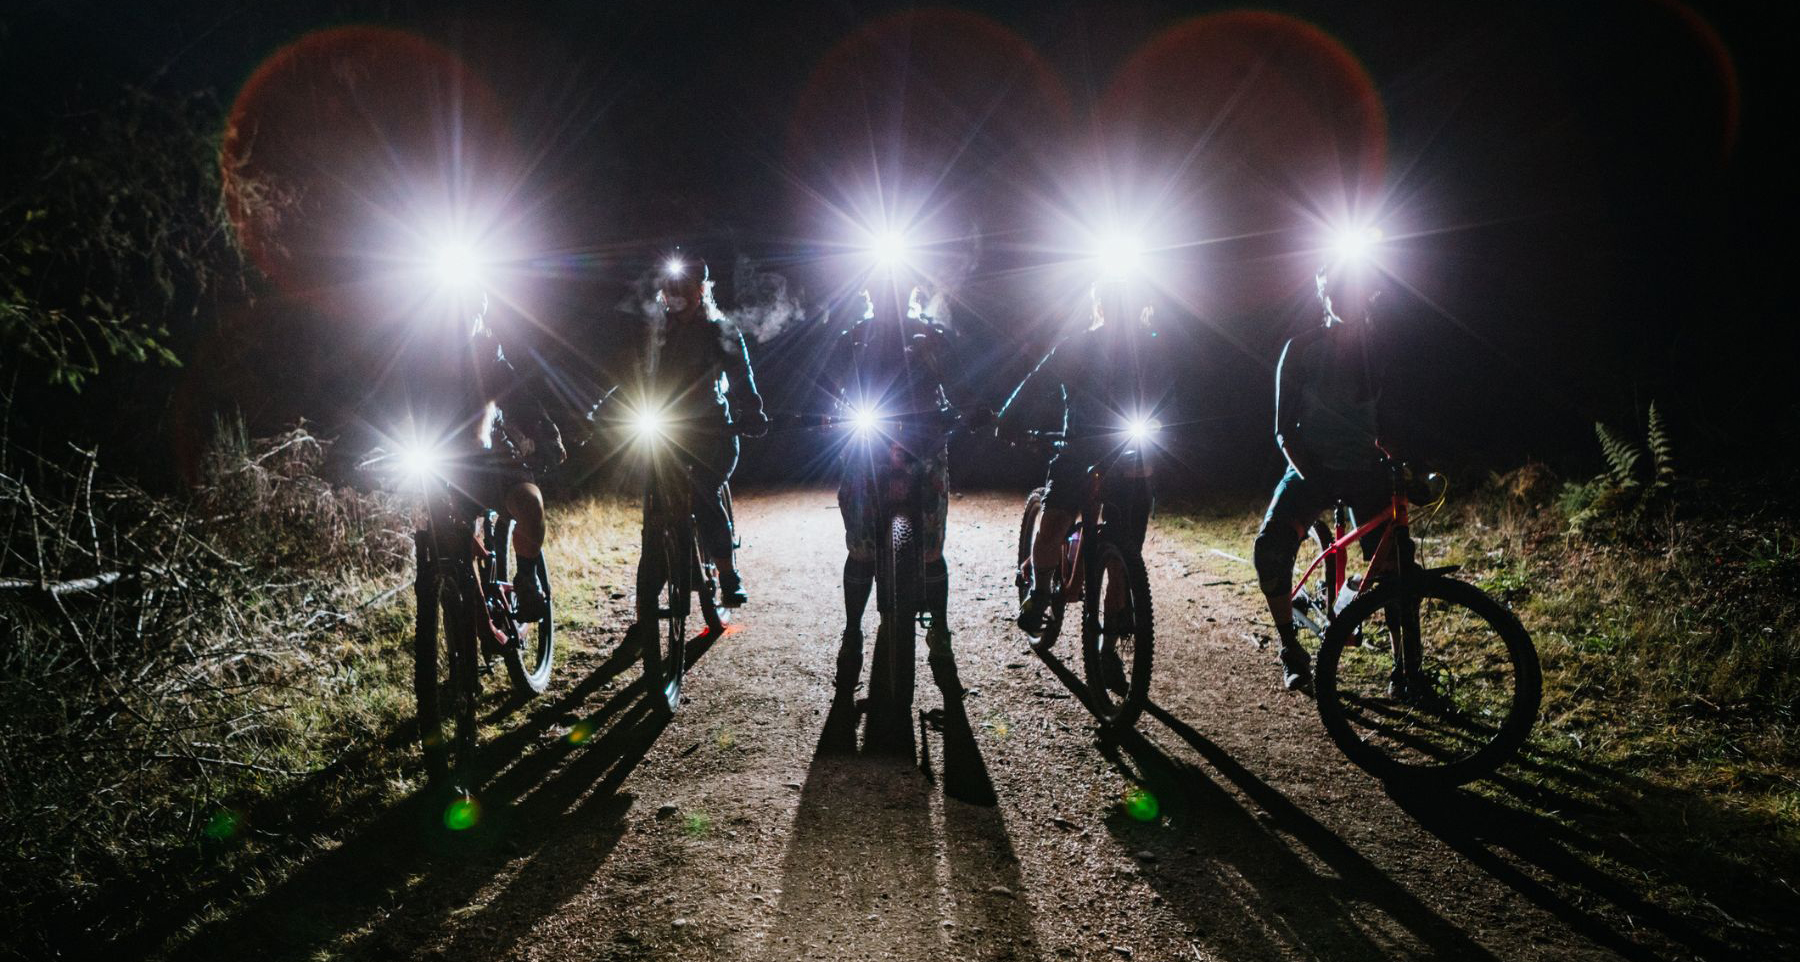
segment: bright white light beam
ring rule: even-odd
[[[905,262],[911,249],[904,234],[897,230],[890,229],[878,233],[872,238],[871,250],[876,260],[877,266],[890,269],[899,266]]]
[[[1333,251],[1340,263],[1356,263],[1367,259],[1384,238],[1383,231],[1374,225],[1360,228],[1348,228],[1337,231],[1333,238],[1332,245]]]
[[[1158,419],[1145,417],[1140,415],[1129,419],[1127,425],[1127,432],[1130,440],[1134,443],[1142,443],[1153,439],[1159,432],[1162,426]]]
[[[1121,234],[1115,234],[1104,239],[1095,247],[1094,256],[1100,271],[1105,279],[1121,279],[1133,276],[1140,271],[1142,264],[1142,247],[1134,238]]]
[[[459,241],[450,241],[439,245],[432,252],[431,267],[439,282],[448,288],[465,287],[480,283],[481,260],[475,249],[469,244]]]

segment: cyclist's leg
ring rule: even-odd
[[[1345,481],[1346,500],[1350,507],[1352,525],[1374,517],[1391,506],[1391,495],[1387,478],[1377,471],[1353,476]],[[1406,677],[1418,671],[1418,652],[1406,653],[1401,628],[1405,614],[1398,603],[1388,606],[1384,613],[1384,625],[1395,668],[1390,681],[1390,689],[1395,694],[1406,694]],[[1387,528],[1385,524],[1361,538],[1359,544],[1364,560],[1372,559]],[[1409,538],[1395,545],[1397,553],[1395,559],[1404,568],[1415,563],[1415,548]]]
[[[948,571],[944,555],[949,497],[948,492],[948,465],[947,452],[941,452],[923,464],[923,516],[924,532],[923,557],[925,562],[924,599],[926,607],[936,625],[947,626],[948,590]]]
[[[513,521],[512,534],[515,563],[512,579],[517,599],[518,615],[521,622],[535,622],[544,616],[546,604],[539,578],[542,548],[546,535],[546,521],[543,494],[535,483],[521,481],[508,486],[503,496],[504,508]]]
[[[1329,500],[1316,484],[1301,476],[1290,465],[1276,487],[1254,543],[1253,559],[1259,583],[1280,641],[1279,657],[1284,669],[1284,683],[1290,688],[1300,687],[1310,681],[1310,660],[1299,643],[1293,620],[1292,594],[1294,562],[1306,530],[1324,507],[1320,499]]]
[[[744,600],[740,578],[736,567],[731,522],[724,505],[724,490],[735,467],[738,455],[738,444],[735,435],[721,434],[708,443],[702,442],[701,449],[689,466],[693,494],[692,509],[700,542],[710,561],[719,566],[722,603],[728,606],[741,605]]]
[[[844,569],[844,593],[846,624],[845,637],[860,636],[862,623],[874,584],[876,563],[875,524],[870,476],[867,472],[847,463],[840,483],[838,501],[845,528],[847,554]]]
[[[1088,459],[1078,452],[1065,449],[1052,459],[1048,467],[1044,498],[1041,503],[1038,525],[1033,537],[1030,588],[1020,607],[1016,620],[1021,629],[1035,637],[1041,633],[1049,606],[1053,575],[1063,564],[1066,538],[1081,510],[1086,496]]]
[[[1134,475],[1109,478],[1104,509],[1107,527],[1123,538],[1122,543],[1141,553],[1147,534],[1147,528],[1154,502],[1152,485],[1148,475]],[[1127,584],[1122,578],[1108,578],[1104,610],[1110,613],[1116,613],[1127,607]]]
[[[1058,453],[1047,466],[1045,489],[1037,532],[1034,536],[1032,550],[1033,567],[1032,594],[1038,594],[1049,590],[1049,574],[1061,567],[1068,533],[1082,509],[1087,496],[1089,453],[1072,446]]]

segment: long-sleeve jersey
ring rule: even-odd
[[[1277,364],[1275,440],[1288,453],[1327,470],[1359,470],[1368,468],[1380,454],[1379,382],[1371,360],[1371,332],[1366,322],[1314,326],[1287,341]]]
[[[500,343],[489,328],[484,327],[465,338],[436,342],[409,367],[407,391],[414,423],[461,449],[489,449],[512,454],[508,432],[522,432],[541,447],[560,435],[547,407],[554,402],[541,378],[520,373],[509,361]]]
[[[956,416],[963,387],[960,368],[948,332],[941,325],[919,318],[862,320],[839,335],[826,364],[826,388],[835,404],[872,408],[893,421],[888,433],[902,432],[911,437],[902,440],[909,450],[924,450],[942,444],[944,423],[933,423],[930,415]]]
[[[646,368],[656,396],[668,418],[706,430],[721,430],[734,423],[763,418],[763,401],[757,390],[745,340],[736,329],[708,318],[685,322],[667,321],[651,330]]]
[[[1114,330],[1110,324],[1078,332],[1056,345],[1020,383],[996,416],[1001,425],[1009,425],[1039,392],[1056,391],[1062,402],[1062,430],[1071,439],[1117,434],[1129,418],[1153,416],[1162,405],[1169,387],[1161,345],[1156,342],[1156,332],[1144,323],[1130,323],[1124,330]]]

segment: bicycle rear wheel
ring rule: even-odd
[[[1028,496],[1021,524],[1015,582],[1020,602],[1024,601],[1030,590],[1031,567],[1033,542],[1042,511],[1042,503],[1047,491],[1039,487]],[[1049,580],[1052,587],[1043,629],[1038,637],[1030,641],[1031,647],[1040,652],[1048,651],[1059,634],[1065,612],[1066,600],[1057,575],[1053,573]]]
[[[1471,584],[1412,570],[1402,583],[1385,582],[1353,601],[1334,621],[1320,650],[1316,670],[1316,693],[1321,718],[1329,735],[1353,762],[1381,779],[1396,783],[1456,785],[1490,774],[1522,747],[1535,720],[1541,697],[1541,670],[1530,636],[1509,610]],[[1396,663],[1393,638],[1401,639],[1401,661]],[[1360,628],[1364,644],[1352,642]]]
[[[1082,661],[1092,709],[1105,728],[1124,728],[1133,725],[1147,702],[1154,655],[1154,624],[1148,577],[1141,555],[1130,547],[1117,544],[1112,538],[1100,536],[1094,552],[1085,565],[1082,629]],[[1109,608],[1109,596],[1118,606]]]
[[[416,601],[414,686],[417,712],[417,732],[431,782],[438,783],[467,771],[473,761],[477,740],[476,703],[478,692],[476,639],[464,592],[470,587],[460,583],[462,579],[439,572],[434,564],[422,560],[415,588]]]

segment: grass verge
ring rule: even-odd
[[[1714,931],[1726,944],[1757,949],[1787,941],[1800,900],[1800,739],[1800,516],[1784,503],[1786,485],[1754,490],[1691,488],[1654,509],[1600,519],[1538,465],[1453,493],[1447,509],[1414,522],[1424,563],[1462,565],[1460,575],[1512,607],[1533,636],[1546,677],[1542,712],[1524,757],[1470,790],[1495,801],[1518,804],[1596,842],[1580,856],[1602,871],[1644,887],[1649,898]],[[1261,512],[1244,504],[1170,510],[1157,519],[1160,530],[1207,563],[1247,606],[1262,609],[1250,569],[1223,556],[1247,558]]]

